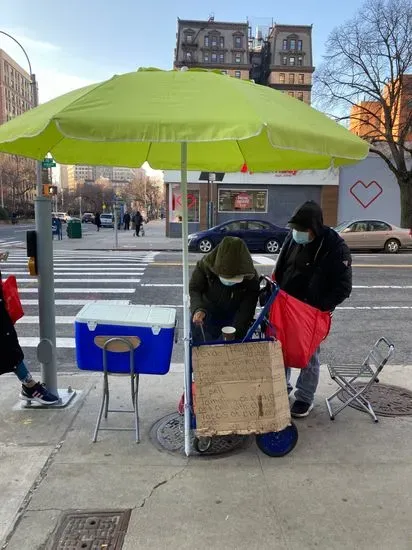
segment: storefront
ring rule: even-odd
[[[324,210],[325,222],[333,225],[337,223],[339,174],[337,170],[328,170],[324,171],[300,171],[261,173],[257,174],[227,173],[221,176],[221,181],[212,183],[201,181],[201,172],[188,172],[188,193],[189,233],[208,228],[208,219],[215,225],[233,219],[245,218],[267,220],[282,226],[286,224],[295,208],[307,200],[314,200],[320,204]],[[182,214],[182,208],[180,188],[180,173],[176,171],[165,171],[165,180],[167,191],[167,236],[176,237],[181,235],[180,221]]]

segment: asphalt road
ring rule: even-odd
[[[180,327],[182,327],[182,270],[180,253],[122,252],[95,252],[58,249],[55,256],[55,277],[57,332],[57,351],[59,372],[69,372],[75,370],[75,359],[73,322],[75,316],[87,300],[103,300],[130,302],[138,304],[150,304],[169,305],[177,308]],[[407,253],[394,256],[379,254],[354,254],[354,287],[352,295],[334,314],[332,332],[323,347],[322,361],[349,362],[360,362],[376,339],[383,335],[394,341],[396,348],[395,364],[412,364],[412,353],[410,339],[412,320],[412,254]],[[6,246],[11,251],[9,262],[0,265],[4,277],[9,273],[16,273],[26,316],[16,325],[29,366],[34,370],[38,369],[35,351],[38,333],[37,281],[27,275],[25,251],[19,244],[10,244]],[[25,226],[9,227],[0,227],[0,249],[5,247],[5,241],[24,241]],[[275,256],[254,255],[256,268],[261,273],[270,274],[273,268]],[[173,362],[183,363],[183,347],[181,341],[174,347]],[[191,267],[202,256],[190,254]]]

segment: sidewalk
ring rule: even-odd
[[[412,417],[384,418],[376,425],[364,414],[347,408],[333,423],[329,420],[323,400],[334,388],[324,368],[313,416],[299,422],[299,442],[294,451],[282,459],[270,458],[258,451],[253,442],[246,450],[221,458],[188,458],[159,451],[149,439],[149,429],[156,420],[175,410],[183,380],[182,367],[178,365],[165,377],[142,377],[140,414],[142,432],[140,445],[133,443],[133,432],[100,432],[98,443],[91,443],[101,390],[101,377],[95,374],[60,375],[60,387],[71,385],[83,393],[70,409],[51,411],[16,410],[18,384],[14,376],[3,376],[0,398],[0,548],[11,550],[43,550],[61,513],[66,510],[132,510],[123,550],[188,550],[212,548],[216,550],[339,550],[359,548],[366,550],[410,550],[412,546],[412,437]],[[380,380],[412,389],[411,367],[388,366]],[[111,398],[116,407],[128,406],[128,379],[113,377],[111,381]],[[109,416],[109,422],[129,426],[132,422],[132,415]]]
[[[145,236],[136,237],[133,230],[125,231],[121,228],[118,232],[118,241],[119,245],[118,250],[122,251],[157,251],[167,252],[182,251],[182,243],[181,239],[169,238],[165,237],[165,220],[155,220],[144,225],[145,232]],[[87,225],[83,224],[83,237],[80,239],[68,239],[66,232],[66,225],[63,226],[63,241],[54,240],[54,246],[55,250],[91,250],[95,251],[104,250],[115,250],[115,233],[113,229],[107,228],[101,229],[98,233],[94,225]]]

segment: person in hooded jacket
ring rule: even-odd
[[[296,210],[289,222],[292,231],[285,240],[274,271],[274,279],[282,290],[294,297],[322,311],[331,312],[341,303],[350,296],[352,288],[352,265],[351,253],[344,240],[331,228],[324,225],[322,209],[315,201],[307,201]],[[292,416],[296,418],[308,416],[313,407],[314,396],[318,385],[320,365],[318,349],[312,357],[307,367],[301,370],[296,384],[295,401],[291,409]],[[293,389],[290,383],[290,369],[286,368],[286,374],[289,394]]]
[[[259,293],[259,279],[247,246],[241,239],[234,237],[225,237],[215,249],[198,262],[191,278],[189,287],[193,327],[192,336],[194,342],[202,342],[204,336],[206,341],[214,341],[221,339],[221,331],[224,326],[233,326],[236,330],[236,339],[244,338],[253,320]]]
[[[44,385],[34,380],[24,361],[24,354],[19,344],[18,337],[12,322],[5,306],[1,281],[1,271],[0,273],[0,375],[6,373],[13,372],[18,378],[22,384],[20,398],[24,400],[33,400],[45,405],[51,405],[58,402],[59,398],[48,391]]]

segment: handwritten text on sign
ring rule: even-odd
[[[290,424],[290,411],[287,393],[282,352],[279,343],[271,342],[248,342],[250,343],[204,346],[193,349],[193,365],[196,388],[196,418],[198,435],[216,435],[260,433],[280,431]]]

